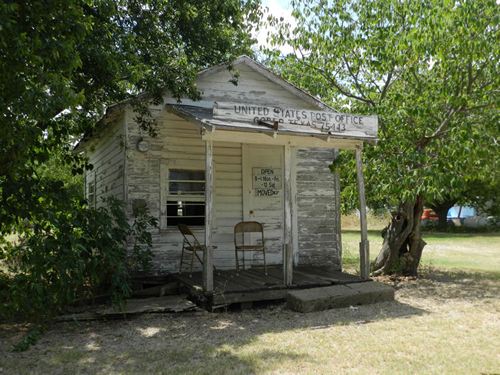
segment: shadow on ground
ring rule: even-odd
[[[393,286],[397,289],[403,288],[406,293],[411,293],[414,297],[423,298],[431,298],[444,301],[449,300],[460,300],[472,302],[492,298],[497,298],[500,294],[500,272],[481,272],[450,270],[442,270],[430,267],[424,267],[420,272],[419,278],[415,280],[394,280],[386,279],[385,282]]]
[[[395,301],[391,302],[305,314],[288,311],[283,304],[273,304],[250,310],[215,313],[206,312],[144,316],[128,320],[63,323],[56,324],[49,329],[38,343],[25,353],[10,352],[11,339],[7,338],[1,340],[0,353],[5,359],[3,366],[4,373],[16,373],[20,365],[25,373],[145,373],[149,372],[175,374],[235,373],[248,374],[256,373],[264,361],[270,370],[286,361],[310,362],[315,360],[303,353],[290,350],[282,351],[271,348],[262,348],[257,352],[241,353],[240,349],[263,335],[288,332],[293,336],[311,330],[324,330],[332,327],[349,325],[362,326],[387,319],[406,318],[427,313],[425,310]],[[2,331],[12,338],[12,332]]]
[[[419,280],[387,281],[394,284],[398,290],[399,301],[390,302],[304,314],[289,311],[281,303],[251,310],[216,313],[197,313],[150,315],[128,320],[102,321],[79,323],[59,323],[51,327],[40,341],[26,353],[11,353],[10,348],[13,337],[12,327],[0,327],[0,355],[3,359],[0,369],[2,373],[127,373],[210,374],[247,374],[260,373],[264,363],[266,371],[271,372],[287,361],[301,362],[316,366],[317,358],[306,354],[296,346],[270,345],[264,348],[260,343],[262,338],[272,342],[270,335],[277,334],[276,340],[297,340],[318,330],[323,330],[329,335],[342,326],[357,327],[361,330],[380,323],[423,316],[429,313],[420,303],[405,303],[401,301],[412,301],[420,298],[441,301],[457,300],[476,301],[487,298],[498,298],[498,275],[480,274],[461,272],[448,272],[426,269]]]

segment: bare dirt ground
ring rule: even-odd
[[[334,373],[365,374],[410,374],[500,374],[500,282],[498,274],[443,271],[426,269],[420,278],[415,280],[381,280],[396,286],[397,290],[395,302],[301,314],[287,310],[282,303],[252,310],[215,313],[202,312],[194,313],[145,315],[129,320],[57,323],[48,328],[38,343],[25,352],[17,353],[11,351],[12,344],[18,340],[26,326],[0,325],[0,374],[140,374],[153,373],[176,374],[330,374]]]

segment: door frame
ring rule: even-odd
[[[285,160],[285,146],[280,145],[242,144],[242,220],[248,219],[248,214],[249,210],[246,191],[252,182],[253,181],[248,181],[247,172],[252,167],[248,157],[252,149],[260,148],[265,149],[277,149],[281,154],[281,162],[280,167],[281,171],[282,185],[281,220],[284,221],[285,209],[284,184],[285,180],[284,176],[285,170],[284,166]],[[292,220],[292,245],[294,250],[293,255],[293,259],[294,265],[297,265],[299,260],[298,237],[297,197],[296,160],[297,147],[291,147],[291,188],[292,202],[291,206]],[[282,222],[283,233],[282,236],[282,241],[284,241],[284,233],[285,227],[284,222]]]

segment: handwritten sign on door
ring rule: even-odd
[[[282,188],[281,169],[279,168],[262,167],[252,168],[252,174],[253,188],[255,192],[255,196],[260,197],[270,197],[277,196]]]

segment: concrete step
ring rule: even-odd
[[[340,285],[289,291],[287,295],[287,301],[288,307],[295,311],[302,312],[308,312],[359,305],[390,301],[394,301],[394,289],[387,285],[373,281],[368,281],[360,283]]]

